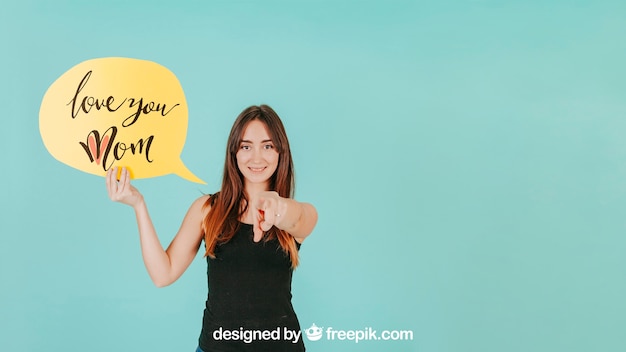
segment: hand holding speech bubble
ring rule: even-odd
[[[188,124],[188,109],[183,90],[176,76],[166,68],[151,61],[114,57],[88,60],[76,65],[56,80],[44,94],[39,113],[39,126],[43,142],[50,154],[61,162],[84,172],[102,176],[114,166],[123,166],[129,169],[133,178],[149,178],[173,173],[192,182],[205,183],[186,168],[180,157],[185,142]]]

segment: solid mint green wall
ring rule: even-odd
[[[155,61],[175,72],[185,90],[190,112],[189,132],[182,159],[208,186],[196,185],[172,175],[134,183],[144,193],[163,244],[167,246],[192,200],[219,187],[226,137],[236,115],[249,104],[269,103],[282,116],[289,135],[296,164],[296,198],[316,204],[320,222],[301,250],[302,264],[293,277],[294,301],[303,329],[313,325],[338,329],[413,330],[413,341],[305,341],[309,351],[624,351],[623,330],[626,323],[626,244],[625,233],[626,159],[626,67],[626,6],[621,2],[586,1],[528,2],[468,1],[421,2],[413,1],[224,1],[162,2],[4,1],[0,10],[2,122],[2,219],[0,226],[0,351],[194,351],[206,293],[205,262],[200,255],[180,280],[163,290],[153,287],[142,264],[132,209],[108,201],[103,179],[76,171],[54,160],[45,150],[38,131],[38,107],[48,86],[65,71],[82,61],[96,57],[121,56]]]

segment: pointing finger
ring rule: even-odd
[[[264,221],[262,225],[263,231],[267,231],[276,224],[277,210],[277,202],[273,199],[270,198],[264,201],[263,209],[264,213]]]

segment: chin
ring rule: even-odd
[[[251,184],[267,184],[269,185],[270,178],[268,177],[261,177],[255,176],[257,177],[246,177],[246,181]]]

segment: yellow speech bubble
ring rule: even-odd
[[[40,132],[45,146],[52,156],[63,163],[87,173],[104,176],[109,169],[116,166],[128,167],[133,178],[149,178],[173,173],[192,182],[205,183],[186,168],[180,157],[186,137],[188,122],[188,109],[183,90],[176,76],[165,67],[150,61],[126,58],[101,58],[85,61],[75,66],[58,78],[49,88],[43,98],[39,115]]]

